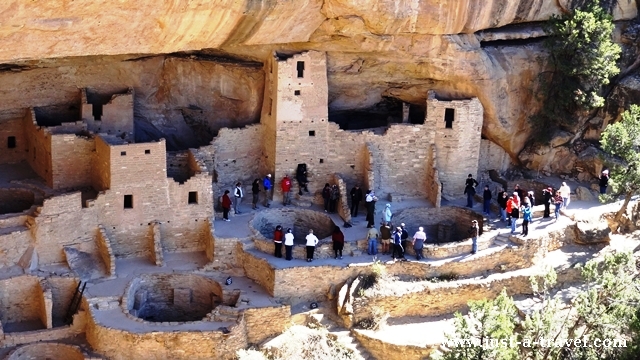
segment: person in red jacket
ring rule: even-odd
[[[231,206],[231,200],[229,196],[230,191],[229,190],[225,190],[223,197],[222,195],[221,203],[223,210],[223,220],[226,221],[230,221],[228,217]]]
[[[285,175],[281,182],[281,187],[283,194],[283,205],[285,206],[290,204],[291,202],[290,196],[291,186],[291,179],[287,176],[289,175]]]
[[[280,258],[282,258],[282,245],[283,233],[283,229],[281,225],[278,225],[275,230],[274,233],[275,256],[275,257]]]

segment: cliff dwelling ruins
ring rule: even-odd
[[[441,2],[426,0],[394,12],[379,0],[371,14],[343,0],[280,2],[259,9],[249,1],[227,2],[219,10],[181,0],[170,10],[165,2],[107,7],[120,19],[94,23],[71,4],[68,16],[33,18],[21,10],[27,1],[12,0],[15,23],[62,35],[55,41],[44,35],[38,51],[22,28],[14,25],[0,53],[0,359],[242,359],[244,349],[277,352],[286,347],[288,336],[321,327],[354,359],[426,359],[442,346],[454,328],[455,312],[467,313],[470,300],[493,299],[505,288],[523,314],[538,305],[529,279],[550,268],[558,273],[559,292],[581,286],[578,265],[612,251],[633,250],[639,245],[640,206],[636,195],[624,215],[624,234],[613,234],[606,224],[617,203],[598,204],[597,176],[605,168],[592,143],[581,141],[569,146],[571,134],[558,134],[546,148],[526,148],[531,132],[527,120],[539,106],[529,86],[542,67],[530,59],[541,51],[540,22],[561,11],[555,4],[533,11],[518,0],[498,14],[469,5],[464,23],[448,8],[434,18],[425,8]],[[357,186],[378,196],[373,215],[374,228],[380,229],[387,204],[394,227],[402,225],[411,237],[422,228],[427,236],[422,260],[410,244],[403,248],[405,262],[383,253],[381,242],[370,255],[364,196],[357,215],[353,214],[351,191]],[[501,220],[497,195],[503,187],[510,193],[517,184],[534,197],[530,235],[515,235]],[[569,181],[574,208],[563,209],[558,222],[543,219],[545,191]],[[293,234],[292,259],[274,256],[274,230],[279,225]],[[636,1],[612,7],[614,19],[625,24],[637,18]],[[223,222],[222,200],[226,190],[232,198],[238,183],[244,197]],[[336,212],[324,210],[324,184],[337,185]],[[473,206],[465,207],[468,174],[479,182]],[[281,181],[286,174],[292,179],[291,204],[284,206]],[[607,123],[586,122],[585,133],[598,139]],[[308,264],[307,236],[311,230],[319,240]],[[308,189],[300,188],[295,175],[303,164],[307,171]],[[376,287],[362,285],[381,267],[385,275]],[[336,228],[345,236],[340,257],[333,246]],[[481,208],[485,184],[492,195],[489,214]],[[377,329],[365,326],[383,313],[388,326]],[[258,204],[252,204],[253,182],[258,182]],[[263,182],[268,173],[274,189],[265,193]],[[116,30],[127,35],[131,39],[110,39]],[[476,240],[469,228],[474,222],[480,227]],[[79,30],[95,40],[89,48]],[[166,14],[140,12],[149,7]]]

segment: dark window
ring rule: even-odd
[[[269,101],[269,105],[268,114],[270,117],[272,114],[273,101],[270,97]]]
[[[9,136],[7,140],[8,148],[16,148],[16,140],[15,136]]]
[[[133,195],[124,195],[124,209],[132,209],[133,207]]]
[[[303,78],[304,76],[304,72],[305,68],[304,61],[297,61],[297,77],[299,78]]]
[[[309,130],[309,136],[315,136],[315,131],[311,130],[310,132]]]
[[[448,128],[452,128],[453,123],[455,115],[455,110],[451,108],[446,108],[445,111],[445,119],[444,117],[445,123],[445,127]]]
[[[193,191],[188,193],[188,203],[191,204],[196,204],[198,203],[197,196],[197,192]]]
[[[151,152],[151,150],[147,150],[149,149],[145,150],[145,154],[150,154]]]
[[[124,151],[123,150],[120,154],[122,155],[120,156],[126,156],[126,152]]]
[[[295,90],[294,93],[294,95],[299,96],[301,93],[301,91],[299,90]]]
[[[319,159],[319,163],[324,163],[324,159]]]

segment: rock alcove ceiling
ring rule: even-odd
[[[451,97],[478,97],[485,108],[483,136],[503,147],[515,160],[529,134],[527,119],[537,109],[531,85],[540,71],[539,58],[544,56],[540,43],[540,22],[575,5],[576,1],[532,1],[446,2],[441,0],[409,1],[400,8],[392,1],[305,0],[301,1],[218,1],[215,7],[208,3],[194,4],[187,1],[119,3],[98,5],[87,0],[74,2],[62,7],[51,1],[34,3],[23,0],[13,0],[3,4],[0,26],[4,33],[0,55],[0,120],[11,117],[19,108],[77,104],[78,88],[86,87],[99,92],[114,93],[129,87],[134,88],[138,141],[166,137],[170,151],[207,144],[222,127],[240,127],[259,121],[264,87],[263,61],[275,51],[293,53],[311,49],[328,52],[329,110],[335,116],[355,114],[353,128],[365,128],[360,119],[371,113],[372,127],[396,119],[396,113],[385,116],[378,111],[391,100],[411,104],[418,119],[429,89]],[[611,10],[620,24],[637,15],[635,0],[612,2]],[[93,16],[108,13],[113,16]]]

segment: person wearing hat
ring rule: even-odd
[[[476,254],[477,250],[477,241],[479,234],[479,230],[478,221],[476,220],[472,220],[472,222],[471,226],[469,230],[469,234],[471,235],[472,239],[472,247],[471,254]]]
[[[599,181],[600,194],[606,194],[609,178],[609,170],[605,169],[606,170],[603,170],[600,176]]]
[[[390,223],[393,215],[391,209],[391,204],[387,203],[383,212],[383,216],[382,221],[385,222]]]
[[[264,207],[270,207],[270,194],[272,187],[271,174],[267,174],[263,180],[263,186],[265,193]]]
[[[393,239],[394,245],[392,257],[393,257],[393,260],[399,259],[403,259],[404,257],[404,250],[401,243],[402,229],[399,225],[393,235]],[[398,255],[396,258],[396,254]]]
[[[427,239],[427,237],[423,227],[419,227],[419,230],[414,234],[412,243],[413,247],[414,250],[416,254],[416,258],[419,262],[423,257],[423,246]]]
[[[553,196],[553,190],[550,186],[549,188],[543,190],[543,197],[544,211],[543,218],[549,218],[550,216],[550,206]]]
[[[530,206],[535,206],[535,200],[534,191],[528,191],[527,196],[527,198],[529,201]]]

